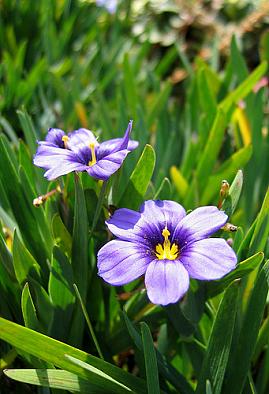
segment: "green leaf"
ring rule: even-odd
[[[40,331],[40,324],[38,318],[37,319],[36,309],[33,302],[30,292],[28,283],[26,283],[23,289],[22,294],[22,298],[21,303],[23,316],[26,327],[36,330]]]
[[[80,180],[76,175],[75,180],[75,207],[74,218],[73,233],[72,256],[72,264],[74,275],[75,281],[78,287],[83,300],[85,300],[87,287],[88,254],[88,225],[86,205],[84,194]]]
[[[265,197],[260,211],[257,217],[257,220],[252,238],[251,239],[249,248],[251,253],[258,250],[263,250],[267,241],[268,236],[269,232],[269,189],[268,187]]]
[[[75,176],[75,206],[73,230],[72,259],[71,258],[75,282],[81,295],[83,302],[85,302],[86,298],[88,282],[88,222],[86,205],[84,193],[82,187],[81,182],[78,176]],[[72,327],[71,335],[73,343],[78,346],[81,343],[84,326],[84,319],[80,308],[75,308]]]
[[[158,370],[156,357],[156,353],[150,331],[146,323],[142,322],[141,324],[143,351],[145,362],[147,381],[148,394],[160,394],[159,381]]]
[[[232,336],[235,322],[235,318],[237,311],[238,283],[233,283],[226,291],[220,304],[217,313],[208,343],[206,352],[198,382],[196,392],[203,394],[206,390],[206,382],[208,379],[211,383],[213,394],[220,394],[230,351],[232,340]]]
[[[65,252],[70,256],[71,256],[72,244],[72,238],[70,234],[64,224],[59,214],[58,213],[53,216],[52,221],[52,225],[53,235],[55,239],[56,242],[63,252]]]
[[[136,92],[136,88],[135,79],[131,65],[130,65],[128,53],[125,53],[123,64],[124,85],[125,89],[126,99],[131,112],[133,117],[136,117],[137,95]]]
[[[111,385],[110,388],[113,392],[118,393],[124,393],[129,392],[129,390],[126,386],[121,384],[114,379],[108,375],[100,371],[88,364],[72,356],[66,354],[66,358],[76,365],[92,373],[92,372],[103,378],[107,380],[109,380],[108,385],[104,384],[104,388],[110,389],[109,388],[109,384]]]
[[[0,235],[0,251],[1,263],[5,268],[9,275],[13,280],[17,280],[15,278],[15,273],[13,265],[13,259],[11,254],[1,234]]]
[[[51,326],[50,333],[54,338],[65,339],[67,340],[69,335],[71,317],[74,309],[75,299],[73,288],[73,273],[71,265],[66,256],[61,251],[59,248],[55,247],[53,251],[53,257],[51,265],[51,269],[48,286],[50,298],[54,307],[53,321]],[[60,325],[59,322],[63,322]]]
[[[158,367],[160,374],[172,384],[180,393],[185,394],[193,394],[194,392],[192,388],[187,381],[184,376],[180,373],[170,364],[166,361],[160,352],[156,349],[156,355],[157,359]],[[123,309],[123,315],[126,326],[130,336],[134,342],[135,346],[143,353],[143,346],[142,339],[140,335],[128,317],[125,311]]]
[[[188,183],[184,177],[181,172],[176,166],[172,166],[170,169],[170,175],[173,183],[178,193],[180,198],[184,198],[188,190],[188,186],[189,187]]]
[[[38,281],[40,281],[41,277],[41,270],[39,265],[34,258],[22,243],[19,239],[16,231],[14,232],[13,247],[13,254],[14,268],[17,280],[21,284],[23,284],[32,277]]]
[[[200,191],[204,190],[208,180],[208,178],[212,170],[216,160],[223,141],[223,138],[227,122],[225,113],[221,110],[218,110],[213,124],[205,147],[201,157],[198,164],[197,169],[196,175]]]
[[[154,200],[158,199],[163,200],[172,198],[171,197],[171,184],[168,178],[165,177],[161,183],[159,188],[158,189],[155,193],[154,197],[153,198]]]
[[[37,142],[38,138],[31,118],[25,109],[21,109],[23,110],[18,110],[17,112],[21,126],[23,130],[27,144],[29,147],[31,154],[35,154],[37,147]]]
[[[163,89],[161,91],[156,97],[149,111],[147,118],[147,124],[149,128],[151,127],[154,122],[155,121],[156,121],[160,113],[166,104],[167,102],[172,89],[172,86],[170,82],[166,82]]]
[[[237,342],[236,352],[233,352],[229,362],[229,369],[224,384],[223,392],[228,392],[231,394],[237,394],[242,392],[250,366],[252,356],[253,356],[260,326],[263,317],[269,285],[269,261],[267,261],[259,273],[248,302],[243,321]]]
[[[192,335],[195,329],[194,325],[185,317],[180,307],[180,303],[174,303],[176,304],[171,304],[167,305],[164,309],[169,319],[180,336],[184,337],[188,337]]]
[[[231,61],[234,72],[237,75],[239,82],[243,82],[248,76],[248,71],[246,63],[243,57],[238,48],[235,36],[232,37],[231,46]]]
[[[227,96],[225,98],[220,104],[220,107],[227,113],[232,105],[237,103],[248,95],[259,80],[265,73],[267,69],[267,61],[263,61],[257,68],[232,92]]]
[[[107,389],[112,388],[111,383],[111,378],[120,384],[128,387],[132,390],[142,394],[146,392],[145,383],[143,380],[136,377],[109,363],[99,359],[80,350],[39,333],[4,319],[0,317],[0,338],[15,347],[42,360],[49,362],[58,367],[73,373],[84,379],[89,380],[94,384]],[[65,356],[68,355],[83,362],[88,364],[93,367],[91,371],[87,370],[71,361]],[[122,392],[121,386],[114,384],[111,393],[118,392]],[[102,377],[102,372],[110,378],[110,379]],[[115,387],[120,387],[120,391],[114,391]]]
[[[17,381],[39,386],[65,390],[69,390],[72,392],[87,393],[91,393],[102,394],[104,389],[99,387],[84,379],[82,379],[76,375],[67,371],[62,370],[48,369],[6,369],[4,372],[6,376],[12,379]]]
[[[239,170],[236,175],[229,189],[229,191],[228,195],[224,201],[221,210],[225,211],[226,214],[230,217],[233,213],[238,203],[241,194],[243,183],[243,174],[241,170]]]
[[[135,168],[132,173],[126,188],[120,200],[119,205],[121,207],[127,207],[131,209],[137,209],[142,202],[152,176],[155,164],[155,154],[154,150],[150,145],[146,145]]]
[[[229,181],[233,179],[234,175],[239,169],[244,167],[248,162],[251,157],[252,153],[252,147],[253,146],[249,145],[241,149],[236,152],[220,166],[217,172],[209,177],[207,185],[203,192],[201,199],[201,204],[204,205],[208,204],[215,196],[219,193],[222,180],[226,180]]]

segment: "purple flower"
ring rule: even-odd
[[[114,285],[124,285],[136,279],[145,273],[145,284],[150,301],[155,304],[165,305],[176,302],[188,291],[190,278],[205,280],[219,279],[235,268],[237,261],[235,253],[223,238],[207,238],[221,228],[227,222],[227,215],[213,206],[199,207],[187,215],[183,207],[177,203],[172,201],[149,200],[143,203],[138,212],[124,208],[117,210],[111,218],[106,222],[109,230],[118,238],[109,242],[101,248],[98,254],[98,274],[108,283]]]
[[[45,177],[50,180],[74,171],[87,171],[89,175],[97,179],[106,180],[115,172],[120,168],[127,154],[138,146],[138,142],[129,140],[132,127],[132,121],[130,121],[126,130],[125,135],[121,138],[112,139],[99,144],[91,131],[83,128],[77,130],[72,132],[67,135],[60,129],[49,129],[46,139],[38,142],[39,146],[33,161],[36,166],[46,169]]]

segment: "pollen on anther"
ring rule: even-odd
[[[65,134],[62,138],[62,140],[64,143],[64,147],[67,148],[67,143],[69,139],[70,138],[66,135]]]

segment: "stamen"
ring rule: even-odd
[[[162,232],[162,236],[164,237],[164,241],[162,246],[160,243],[156,245],[155,252],[156,255],[158,259],[165,260],[165,259],[170,260],[174,260],[178,257],[179,253],[178,245],[174,243],[173,243],[171,247],[171,243],[169,239],[170,233],[166,225]]]
[[[62,138],[62,140],[64,143],[64,148],[67,149],[67,143],[69,139],[70,138],[66,135],[65,134]]]
[[[97,160],[96,159],[95,149],[95,145],[94,143],[90,143],[89,146],[89,147],[91,151],[91,159],[88,163],[88,166],[94,166],[92,165],[96,164]]]

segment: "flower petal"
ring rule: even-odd
[[[107,282],[113,285],[121,285],[126,284],[138,278],[145,273],[146,269],[152,258],[151,256],[147,254],[147,250],[136,244],[129,242],[117,240],[112,240],[102,247],[98,253],[98,275],[102,277]]]
[[[122,150],[113,153],[107,156],[100,160],[97,160],[97,163],[92,166],[87,168],[87,172],[92,176],[98,179],[105,180],[106,180],[114,173],[120,168],[125,158],[129,152],[128,150]]]
[[[181,221],[177,226],[173,235],[172,242],[177,241],[181,245],[199,240],[205,238],[209,236],[220,229],[227,221],[228,217],[225,213],[214,206],[208,206],[204,207],[200,207],[196,209],[186,216]]]
[[[149,298],[152,303],[157,304],[166,305],[171,303],[175,303],[181,298],[182,298],[187,291],[189,287],[189,276],[187,271],[184,267],[179,261],[175,260],[174,261],[168,260],[155,260],[150,263],[147,269],[145,277],[145,284]]]
[[[82,148],[86,146],[87,146],[88,148],[91,143],[95,145],[95,146],[99,146],[99,144],[96,139],[93,133],[89,130],[84,128],[80,128],[80,129],[74,131],[68,134],[69,139],[67,143],[68,148],[72,150],[73,152],[78,153]]]
[[[98,151],[98,158],[101,159],[110,154],[116,151],[121,150],[120,148],[122,144],[122,138],[116,138],[101,143],[99,146]],[[137,141],[133,140],[129,140],[127,147],[127,150],[130,151],[136,149],[139,144]]]
[[[184,208],[179,204],[173,201],[165,200],[149,200],[144,202],[141,206],[139,210],[143,216],[149,223],[154,224],[159,227],[160,231],[167,225],[170,232],[172,232],[179,222],[185,217],[186,213]]]
[[[130,121],[126,130],[123,138],[117,138],[106,141],[100,144],[99,149],[98,147],[97,158],[98,160],[102,159],[109,155],[118,151],[125,150],[126,148],[129,152],[133,150],[138,146],[138,142],[136,141],[129,140],[130,135],[132,128],[132,121]]]
[[[127,241],[138,242],[144,242],[144,236],[146,228],[143,225],[143,221],[141,217],[142,215],[138,212],[129,209],[123,208],[115,211],[114,215],[110,219],[106,221],[106,223],[110,231],[117,237]]]
[[[36,166],[48,169],[58,164],[60,160],[66,160],[75,162],[76,161],[76,157],[75,153],[70,151],[66,149],[62,149],[57,147],[45,145],[42,145],[38,147],[36,155],[34,157],[33,162]]]
[[[236,255],[232,248],[227,243],[224,239],[214,238],[208,238],[192,243],[185,248],[180,256],[180,259],[191,277],[195,279],[206,280],[212,280],[221,278],[227,274],[236,267],[237,259]]]
[[[66,133],[62,130],[57,128],[50,128],[45,139],[45,141],[38,141],[39,145],[44,145],[57,147],[62,148],[64,148],[64,141],[63,143],[62,138],[65,134]]]
[[[87,167],[84,165],[78,162],[74,162],[66,160],[62,160],[57,163],[58,164],[50,168],[45,172],[44,176],[49,180],[53,180],[63,175],[65,175],[71,172],[76,171],[85,171]]]

